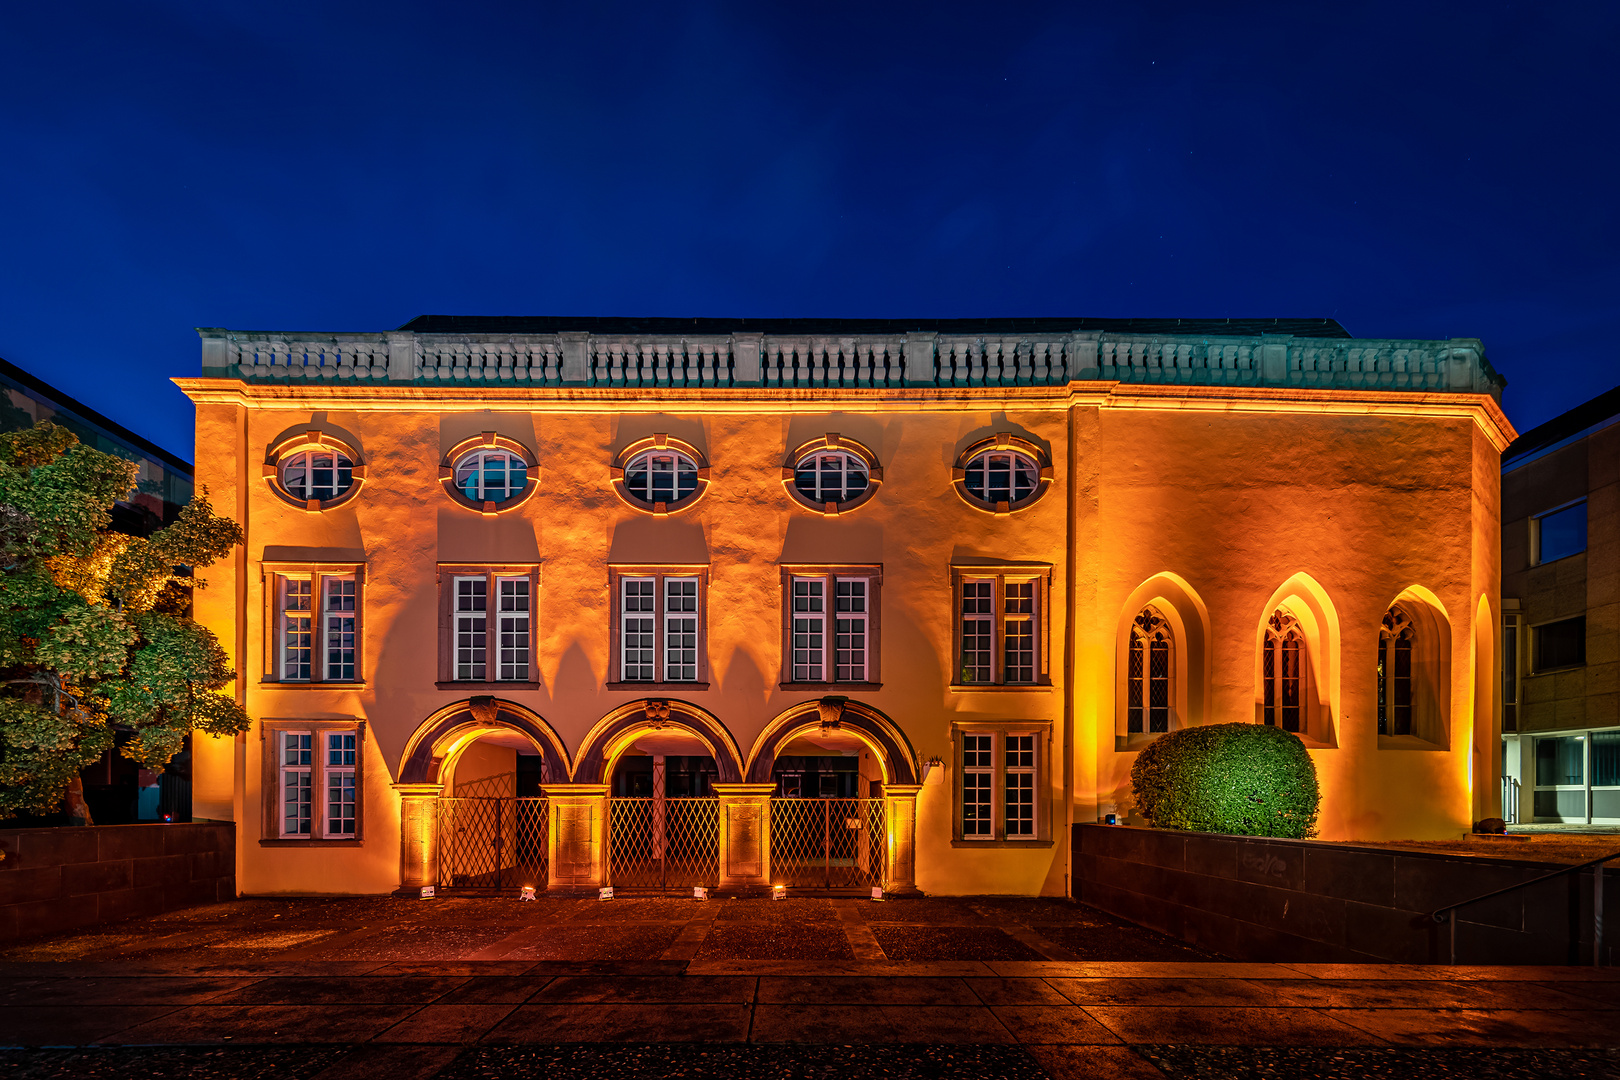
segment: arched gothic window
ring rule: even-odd
[[[1171,628],[1153,608],[1145,608],[1136,618],[1132,627],[1127,674],[1127,734],[1167,732],[1170,728],[1173,661]]]
[[[1296,619],[1286,611],[1280,609],[1273,613],[1267,625],[1262,662],[1263,696],[1263,719],[1265,724],[1295,733],[1304,732],[1306,725],[1309,676],[1309,666],[1305,636]]]
[[[1404,736],[1413,734],[1414,676],[1413,658],[1416,635],[1412,622],[1404,612],[1392,607],[1384,616],[1380,630],[1377,666],[1377,728],[1380,735]]]

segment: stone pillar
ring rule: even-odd
[[[904,341],[903,349],[905,380],[906,385],[932,385],[935,381],[935,352],[937,332],[914,332],[907,335]]]
[[[1070,335],[1065,349],[1067,379],[1071,381],[1086,378],[1097,378],[1099,366],[1099,354],[1100,332],[1078,332]]]
[[[585,384],[589,374],[590,350],[590,336],[589,332],[565,331],[558,334],[561,353],[560,374],[562,382],[566,384]]]
[[[886,819],[888,831],[888,883],[885,891],[901,895],[918,893],[915,882],[916,822],[917,797],[923,785],[887,783],[884,788]]]
[[[414,332],[392,331],[387,333],[388,367],[388,382],[412,382],[416,375],[416,338]]]
[[[721,890],[741,892],[763,891],[769,889],[771,868],[770,798],[775,789],[775,783],[715,783],[711,785],[718,798],[720,825],[719,848],[720,871],[718,885]]]
[[[548,857],[549,871],[549,890],[555,894],[578,893],[593,893],[604,884],[608,835],[608,784],[557,784],[543,786],[542,791],[549,801]]]
[[[763,334],[734,334],[732,338],[733,369],[732,377],[736,385],[759,385],[762,381],[762,366]]]
[[[393,784],[393,789],[400,793],[401,804],[400,827],[401,847],[399,896],[419,896],[421,887],[437,884],[436,811],[443,784]]]

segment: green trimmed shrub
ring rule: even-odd
[[[1130,774],[1137,808],[1153,827],[1239,835],[1305,838],[1315,834],[1321,796],[1313,762],[1299,738],[1277,727],[1240,723],[1229,723],[1176,730],[1157,739],[1139,754]]]

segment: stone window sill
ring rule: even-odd
[[[365,690],[369,684],[362,681],[286,681],[265,679],[259,685],[263,688],[272,688],[286,690]]]
[[[787,681],[779,684],[779,689],[804,692],[817,691],[828,693],[835,693],[845,690],[874,691],[882,688],[883,684],[879,682],[795,682]]]
[[[1033,684],[952,684],[949,688],[950,693],[1009,693],[1052,692],[1054,687],[1048,682]]]
[[[951,846],[957,849],[1016,849],[1020,848],[1031,849],[1040,849],[1051,848],[1054,842],[1050,839],[1042,840],[973,840],[953,839]]]
[[[259,847],[308,848],[314,847],[325,848],[337,847],[348,848],[357,848],[363,846],[363,842],[360,838],[348,839],[330,839],[322,838],[300,839],[274,838],[262,838],[258,841]]]
[[[540,689],[540,683],[536,681],[523,682],[517,681],[483,681],[464,680],[460,681],[442,681],[434,683],[437,690],[473,691],[536,690]]]
[[[701,691],[710,689],[710,682],[685,681],[673,682],[635,682],[612,682],[605,684],[605,689],[612,691],[656,691],[660,692]]]

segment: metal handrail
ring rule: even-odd
[[[1602,966],[1603,907],[1603,864],[1620,858],[1620,850],[1587,862],[1559,869],[1530,880],[1496,890],[1436,909],[1429,916],[1435,923],[1449,926],[1449,964],[1456,965],[1456,919],[1454,913],[1462,907],[1532,886],[1568,874],[1577,873],[1588,868],[1594,868],[1593,895],[1593,966]]]

